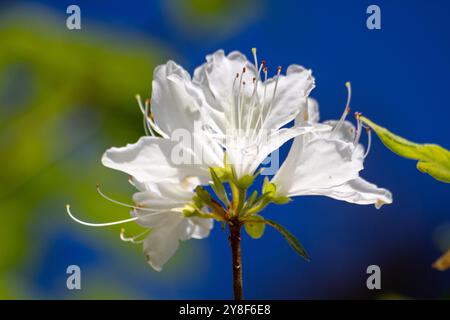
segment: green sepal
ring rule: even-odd
[[[271,198],[271,201],[276,204],[281,205],[285,204],[291,201],[292,200],[288,197],[284,196],[276,196]]]

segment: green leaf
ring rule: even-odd
[[[262,191],[263,194],[269,194],[270,197],[274,196],[276,193],[276,186],[275,184],[270,182],[267,176],[264,180]]]
[[[225,168],[219,167],[215,166],[217,167],[211,167],[211,169],[213,169],[218,177],[221,181],[227,181],[230,179],[231,171],[229,168]]]
[[[249,208],[251,208],[254,204],[257,199],[258,195],[258,192],[255,190],[248,199],[246,205]]]
[[[203,187],[199,186],[197,186],[194,190],[200,200],[204,202],[202,203],[209,204],[211,201],[211,196]]]
[[[373,129],[385,146],[393,152],[401,156],[406,158],[418,160],[417,169],[422,172],[430,175],[437,180],[447,183],[450,183],[450,151],[436,144],[418,144],[407,140],[374,123],[370,120],[362,116],[360,118],[362,121]]]
[[[223,203],[228,205],[229,203],[225,188],[223,184],[219,178],[214,168],[209,168],[210,172],[213,182],[211,185],[212,189],[213,189],[217,196]]]
[[[246,231],[248,235],[254,239],[258,239],[261,238],[264,233],[265,229],[265,222],[264,218],[258,215],[253,215],[252,217],[251,215],[251,220],[247,222],[245,222],[244,226]]]
[[[276,222],[272,220],[267,219],[266,218],[265,223],[271,226],[281,233],[283,236],[294,250],[307,261],[311,261],[305,249],[304,248],[295,236],[282,226]]]

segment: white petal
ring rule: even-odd
[[[388,189],[379,188],[374,184],[368,182],[360,177],[349,181],[341,185],[326,189],[309,190],[306,194],[311,195],[324,195],[339,200],[347,201],[347,202],[364,205],[374,204],[378,210],[383,204],[392,204],[392,193]]]
[[[307,107],[300,111],[300,113],[296,116],[295,123],[298,124],[305,123],[303,122],[318,123],[320,120],[320,115],[318,102],[316,99],[309,97],[307,100]]]
[[[287,70],[286,76],[281,75],[276,86],[276,78],[269,80],[260,87],[258,91],[261,99],[264,100],[264,90],[266,90],[266,98],[264,102],[265,108],[265,119],[263,128],[269,130],[278,129],[291,121],[305,108],[308,95],[314,87],[314,79],[311,71],[297,65],[291,65]],[[273,97],[275,86],[277,87],[275,96]]]
[[[208,237],[210,233],[210,231],[213,227],[213,224],[214,220],[212,219],[207,219],[195,217],[189,219],[194,226],[194,229],[191,235],[193,239],[202,239]]]
[[[153,210],[169,211],[182,208],[191,201],[194,195],[193,188],[200,183],[197,179],[191,179],[187,178],[185,182],[180,183],[162,182],[150,185],[149,189],[133,194],[133,200],[137,206]],[[191,184],[192,180],[197,181],[196,185]]]
[[[212,100],[211,106],[219,110],[223,110],[223,107],[233,104],[233,82],[236,78],[236,74],[241,74],[244,67],[246,70],[244,76],[248,83],[252,83],[251,80],[257,75],[253,64],[248,61],[245,55],[237,51],[233,51],[226,56],[223,50],[219,50],[214,53],[206,57],[207,62],[197,68],[194,72],[193,82],[201,85],[209,97],[208,101]]]
[[[197,68],[194,72],[193,82],[202,87],[205,98],[208,103],[204,110],[214,119],[215,128],[224,134],[229,127],[226,116],[229,113],[229,109],[235,106],[235,95],[233,92],[233,82],[237,80],[237,87],[239,84],[239,79],[236,80],[236,75],[242,73],[244,66],[246,70],[243,80],[249,84],[251,84],[257,73],[253,64],[249,62],[243,54],[237,51],[233,51],[226,56],[223,50],[219,50],[214,53],[206,57],[207,62]],[[253,88],[251,85],[246,85],[244,93],[247,97],[251,95]]]
[[[346,120],[342,124],[337,130],[333,130],[330,132],[323,134],[323,136],[332,139],[336,139],[346,141],[344,142],[354,143],[356,134],[356,129],[354,125],[350,122]],[[363,158],[365,148],[362,144],[358,143],[355,148],[354,155],[355,157],[359,157]],[[339,120],[328,120],[323,123],[330,125],[335,128]]]
[[[124,172],[132,176],[139,182],[145,182],[156,183],[160,181],[167,180],[174,182],[181,181],[187,177],[196,176],[204,183],[209,182],[209,173],[206,165],[195,165],[187,163],[183,163],[179,164],[172,161],[173,157],[172,153],[176,150],[181,149],[186,152],[193,153],[189,150],[186,150],[176,142],[171,140],[152,137],[141,137],[136,144],[129,144],[125,147],[118,148],[114,147],[107,150],[102,157],[102,163],[107,167]]]
[[[167,226],[179,224],[184,218],[182,213],[178,212],[171,211],[170,209],[153,211],[136,209],[131,214],[139,218],[135,221],[141,226],[147,228],[159,228]]]
[[[194,127],[194,123],[200,120],[199,108],[204,102],[201,90],[195,87],[191,82],[190,76],[183,68],[172,61],[170,61],[155,68],[153,76],[151,101],[152,105],[152,112],[156,123],[166,134],[170,135],[175,129],[185,129],[192,133]]]
[[[207,165],[222,165],[223,153],[219,144],[212,140],[204,130],[205,124],[215,123],[209,117],[206,112],[200,113],[202,109],[210,109],[206,104],[202,90],[191,82],[189,74],[180,66],[171,61],[166,64],[158,66],[155,70],[152,91],[152,111],[156,124],[170,137],[174,140],[180,141],[186,149],[194,150],[191,153],[196,160],[192,161],[195,164],[205,163]]]
[[[327,131],[331,129],[329,126],[320,124],[314,124],[304,123],[304,124],[290,128],[284,128],[276,131],[262,141],[257,143],[253,148],[251,146],[241,150],[236,154],[232,154],[229,156],[230,162],[234,164],[237,172],[238,178],[246,174],[253,174],[263,161],[273,152],[277,150],[285,143],[291,139],[304,134],[316,132]]]
[[[288,196],[295,196],[304,194],[313,189],[324,189],[339,185],[358,177],[358,173],[363,167],[362,159],[353,156],[353,152],[354,148],[353,144],[337,140],[317,139],[310,141],[306,141],[309,137],[300,137],[295,139],[287,158],[275,176],[272,181],[277,185],[277,191],[281,194]]]
[[[179,242],[178,225],[168,225],[168,226],[152,229],[149,234],[144,241],[143,250],[147,258],[148,263],[157,271],[161,271],[164,264],[174,255],[177,250],[179,246]]]

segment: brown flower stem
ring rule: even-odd
[[[240,232],[241,234],[241,224],[236,220],[229,223],[229,228],[230,232],[229,239],[232,255],[233,280],[234,300],[242,300],[243,296],[242,279],[242,269],[241,248],[240,243],[241,237]]]

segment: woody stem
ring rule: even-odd
[[[243,296],[242,279],[242,268],[241,249],[240,242],[241,238],[240,234],[241,230],[241,224],[236,220],[229,222],[229,231],[230,229],[229,239],[232,255],[233,280],[234,300],[242,300]]]

